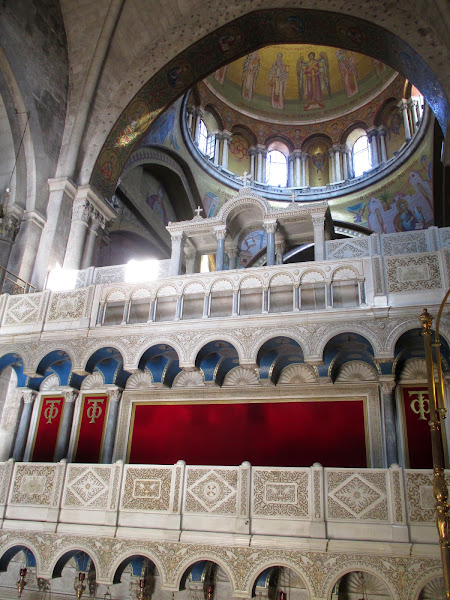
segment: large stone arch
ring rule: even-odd
[[[188,559],[180,563],[178,567],[177,572],[175,575],[175,583],[178,590],[183,576],[186,570],[195,563],[201,561],[207,561],[216,563],[221,568],[222,568],[227,575],[234,593],[236,586],[236,581],[232,567],[223,558],[216,555],[212,552],[208,552],[202,549],[199,549],[198,554],[196,552],[195,556],[190,555]]]
[[[117,555],[116,559],[108,565],[108,573],[104,575],[111,582],[113,582],[117,570],[122,563],[124,561],[133,556],[138,555],[148,559],[154,564],[161,578],[161,584],[165,585],[165,575],[163,565],[156,553],[154,553],[148,549],[143,550],[142,547],[137,546],[135,547],[129,547],[123,552]]]
[[[291,560],[286,556],[284,557],[279,557],[276,559],[269,559],[253,567],[249,574],[249,578],[250,588],[249,593],[251,594],[253,584],[258,576],[260,574],[265,570],[271,567],[282,567],[290,569],[300,576],[306,588],[308,594],[308,598],[313,598],[315,594],[307,573],[301,570],[298,563]]]
[[[449,110],[447,97],[436,74],[444,63],[436,54],[436,46],[446,50],[438,37],[425,50],[423,38],[417,45],[420,55],[406,42],[418,36],[413,27],[385,29],[396,21],[405,25],[405,16],[403,10],[390,7],[390,18],[386,20],[386,10],[380,5],[380,13],[370,0],[351,8],[345,3],[338,7],[329,0],[321,0],[321,10],[317,10],[317,3],[303,1],[300,8],[284,8],[285,3],[281,1],[263,10],[241,14],[245,9],[239,8],[234,1],[220,14],[207,2],[196,16],[197,22],[209,34],[192,44],[197,36],[184,17],[180,39],[174,40],[172,56],[167,52],[173,30],[163,37],[166,64],[161,68],[161,59],[154,61],[153,74],[149,65],[155,49],[146,48],[147,67],[142,62],[142,56],[136,60],[127,74],[128,92],[123,84],[117,87],[117,94],[105,93],[105,103],[100,109],[111,123],[111,111],[117,120],[111,131],[99,114],[96,127],[92,124],[86,132],[93,141],[82,162],[80,178],[83,182],[89,180],[108,197],[114,190],[119,173],[140,136],[136,135],[128,146],[118,148],[116,142],[127,125],[126,110],[120,118],[116,107],[124,105],[123,99],[129,101],[127,108],[138,99],[146,104],[148,125],[168,106],[195,83],[220,67],[264,45],[276,43],[322,43],[368,54],[390,65],[414,83],[422,91],[445,131]],[[107,181],[102,176],[100,167],[112,151],[120,167],[117,173]],[[224,35],[232,36],[233,44],[224,50],[220,42]],[[130,86],[130,78],[143,84],[148,73],[147,81],[136,95],[136,84]],[[294,16],[299,24],[297,30],[289,27],[287,19]],[[381,24],[377,24],[362,20],[360,16],[367,19],[368,15]],[[245,35],[250,30],[261,35]],[[327,12],[337,8],[343,13]],[[428,62],[435,62],[433,72]],[[206,52],[208,60],[200,60]],[[107,140],[104,132],[110,130]]]
[[[380,579],[386,587],[391,596],[392,600],[400,600],[399,594],[395,588],[393,581],[386,576],[386,572],[381,569],[377,569],[371,565],[357,559],[353,560],[351,558],[343,567],[340,561],[336,570],[332,570],[327,579],[326,588],[324,592],[324,598],[331,598],[333,588],[337,581],[346,574],[356,571],[361,571],[369,573]]]

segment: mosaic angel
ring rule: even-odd
[[[329,65],[328,58],[325,52],[321,52],[318,59],[315,52],[310,52],[306,62],[301,55],[297,62],[297,72],[299,93],[299,97],[302,102],[305,93],[307,102],[304,111],[324,108],[323,96],[326,91],[331,97],[331,89],[329,79]]]
[[[241,94],[243,99],[250,101],[252,100],[253,91],[255,87],[259,72],[260,66],[260,59],[257,51],[254,51],[247,56],[243,65]]]

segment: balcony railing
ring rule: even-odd
[[[0,294],[7,293],[11,295],[34,293],[36,290],[35,286],[2,267],[0,267]]]

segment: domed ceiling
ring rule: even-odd
[[[397,74],[394,70],[377,60],[355,52],[326,46],[292,44],[267,46],[222,67],[204,81],[212,92],[222,100],[244,114],[268,121],[312,123],[330,119],[355,110],[377,95],[391,83]]]

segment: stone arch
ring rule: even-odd
[[[366,133],[368,128],[369,130],[369,125],[365,122],[361,120],[357,120],[350,124],[342,133],[340,138],[339,143],[343,145],[347,145],[347,147],[350,147],[348,143],[348,139],[355,130],[360,129],[364,130]]]
[[[136,357],[134,365],[137,370],[141,361],[145,353],[153,347],[160,345],[164,345],[171,346],[176,353],[177,353],[178,359],[181,362],[183,355],[183,349],[174,339],[161,337],[152,339],[150,344],[147,340],[145,345],[138,348],[136,352]]]
[[[122,361],[122,366],[124,363],[124,356],[126,356],[126,350],[116,343],[114,346],[108,346],[105,344],[105,340],[99,340],[95,345],[90,347],[84,355],[82,363],[86,372],[88,373],[92,372],[88,369],[94,369],[97,363],[107,357],[107,351],[114,350],[119,353]],[[109,354],[113,354],[110,351]]]
[[[41,352],[33,362],[31,366],[34,372],[38,373],[40,365],[42,364],[45,358],[56,352],[63,352],[66,354],[72,365],[78,364],[77,357],[73,347],[67,344],[57,342],[54,347],[48,346],[41,351]]]
[[[358,572],[366,572],[380,579],[387,589],[391,596],[392,600],[399,600],[399,596],[396,591],[393,582],[387,578],[383,570],[378,570],[369,564],[368,566],[365,562],[351,561],[343,567],[339,566],[337,570],[332,572],[329,577],[329,581],[323,597],[327,598],[331,598],[332,591],[337,582],[344,576],[355,571]]]
[[[190,363],[195,364],[199,353],[202,349],[205,346],[212,342],[216,342],[223,341],[227,342],[233,346],[236,351],[238,355],[239,362],[240,364],[245,357],[245,352],[244,348],[239,340],[228,333],[221,332],[219,333],[216,332],[204,337],[191,349],[190,356]]]
[[[203,550],[193,558],[192,554],[189,558],[179,565],[177,574],[176,574],[174,583],[178,589],[179,589],[183,576],[190,567],[197,562],[204,561],[212,562],[218,565],[226,574],[229,580],[233,592],[236,590],[236,584],[234,574],[231,566],[220,557],[212,553],[213,554],[207,555]]]
[[[35,559],[36,563],[36,568],[37,572],[39,572],[42,561],[37,548],[31,543],[27,540],[20,540],[20,538],[12,542],[0,550],[0,572],[5,572],[8,568],[10,561],[20,552],[25,550],[29,550],[33,555]]]
[[[345,265],[347,266],[337,266],[331,273],[331,280],[334,281],[345,279],[347,279],[347,277],[343,278],[339,277],[335,277],[340,273],[344,273],[347,271],[349,271],[353,273],[355,279],[360,277],[360,275],[357,270],[357,269],[349,265]]]
[[[264,561],[263,563],[260,563],[249,572],[248,580],[250,587],[249,593],[251,594],[253,586],[260,574],[267,569],[272,567],[281,567],[290,569],[300,577],[305,585],[308,594],[308,598],[314,598],[316,595],[307,574],[299,568],[299,564],[294,562],[285,556],[286,557],[280,558],[274,565],[274,559]]]
[[[386,347],[386,351],[391,353],[391,356],[394,356],[395,347],[400,337],[405,333],[411,330],[417,329],[421,328],[417,318],[411,318],[404,322],[393,328],[390,333],[387,337],[385,345]],[[450,346],[450,333],[446,331],[441,328],[439,332],[440,337]],[[432,331],[433,335],[433,340],[435,333],[434,325],[433,323]]]
[[[88,550],[82,548],[78,546],[70,546],[65,548],[54,556],[53,555],[50,567],[51,578],[60,577],[64,567],[73,556],[79,552],[82,552],[88,555],[94,566],[97,577],[101,575],[99,571],[100,560],[96,553],[92,551],[92,547]]]
[[[269,211],[268,203],[260,197],[254,194],[249,193],[249,194],[240,196],[239,194],[235,199],[225,203],[218,213],[217,218],[218,221],[224,222],[228,225],[237,214],[241,212],[245,212],[245,207],[256,208],[261,214],[261,220],[268,215]]]
[[[160,561],[158,556],[147,549],[144,550],[140,547],[135,549],[129,548],[111,563],[107,577],[113,583],[118,569],[126,560],[138,555],[146,558],[154,564],[161,579],[162,585],[165,584],[164,578],[165,574],[162,563]]]
[[[304,340],[294,332],[288,329],[277,329],[276,332],[273,330],[267,333],[258,339],[253,343],[251,355],[250,354],[249,358],[256,363],[258,354],[263,345],[268,341],[274,338],[281,337],[285,337],[293,340],[299,345],[304,358],[306,354],[306,345]]]
[[[436,579],[442,578],[442,568],[438,566],[434,571],[428,572],[421,577],[416,581],[412,591],[410,595],[411,600],[419,600],[421,592],[426,585]]]
[[[328,342],[334,337],[341,334],[352,333],[363,337],[370,345],[375,356],[378,349],[379,349],[380,343],[378,339],[373,333],[373,332],[363,326],[355,326],[352,324],[345,324],[339,325],[338,323],[334,328],[327,331],[325,336],[319,340],[319,343],[314,352],[314,355],[323,356],[324,349]]]

